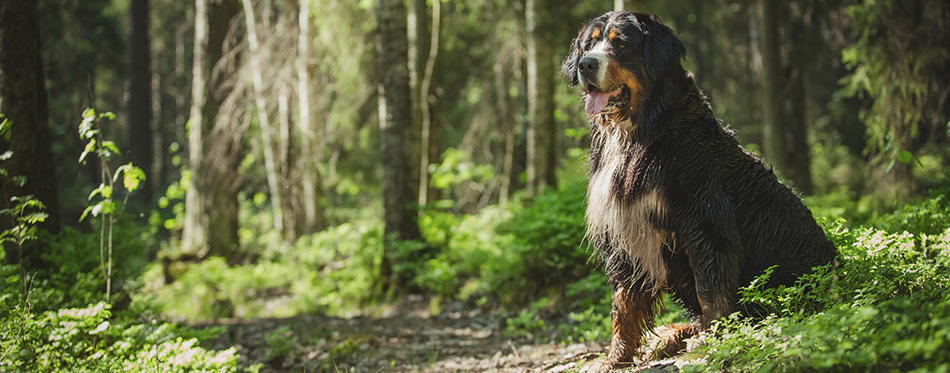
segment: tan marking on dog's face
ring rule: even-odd
[[[590,39],[596,40],[597,39],[601,36],[601,28],[597,27],[593,29],[590,34]]]
[[[623,43],[616,40],[622,37],[621,31],[614,27],[609,26],[606,30],[606,38],[596,44],[589,54],[599,54],[608,63],[604,65],[600,81],[594,82],[603,92],[613,92],[626,86],[629,90],[630,96],[629,100],[612,112],[606,112],[595,120],[602,126],[617,125],[629,130],[635,123],[628,121],[639,113],[643,104],[645,88],[642,82],[648,74],[641,65],[640,71],[630,70],[622,65],[617,54],[622,49]],[[601,32],[599,28],[594,31]]]
[[[620,36],[620,32],[615,28],[611,28],[608,32],[608,38],[612,43],[617,38]]]
[[[615,58],[613,53],[606,53],[606,59],[607,63],[603,74],[603,78],[600,85],[605,92],[612,92],[625,87],[629,90],[629,99],[614,111],[606,113],[596,120],[602,126],[616,125],[628,130],[632,129],[634,123],[630,120],[640,111],[643,104],[644,97],[644,89],[641,83],[641,78],[635,73],[620,65]],[[641,72],[641,76],[644,76],[645,72]]]

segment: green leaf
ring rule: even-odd
[[[114,154],[119,154],[120,152],[119,150],[113,141],[103,141],[102,143],[102,147],[109,150]]]
[[[14,175],[16,176],[9,177],[9,178],[8,182],[12,183],[21,187],[25,186],[25,185],[27,181],[27,177],[22,175]]]
[[[93,206],[90,206],[85,209],[84,210],[80,217],[79,221],[82,222],[89,213],[92,212],[93,208]],[[95,217],[95,214],[94,215]]]
[[[904,150],[899,153],[897,157],[897,160],[901,162],[901,163],[908,164],[913,160],[913,155],[911,152]]]
[[[112,187],[102,183],[99,187],[93,190],[90,194],[87,199],[90,200],[97,195],[101,195],[103,199],[110,199],[112,196]]]
[[[0,121],[0,138],[3,138],[4,141],[9,141],[11,136],[12,122],[10,121],[1,114],[0,113],[0,118],[2,118],[2,121]]]
[[[84,139],[89,139],[97,132],[93,130],[93,126],[95,119],[95,110],[91,108],[87,108],[83,113],[83,119],[79,126],[79,131],[80,137]]]
[[[35,212],[37,213],[32,213],[25,216],[19,220],[28,224],[36,224],[44,221],[48,218],[48,214],[40,212]]]
[[[96,148],[96,141],[95,139],[91,139],[87,144],[78,161],[80,163],[84,162],[85,157]]]
[[[104,214],[105,215],[111,215],[115,212],[116,208],[116,204],[110,200],[105,200],[101,202],[100,201],[101,209],[100,213]]]
[[[85,209],[80,218],[81,222],[87,215],[91,213],[93,217],[97,217],[101,214],[106,215],[112,215],[115,211],[115,204],[110,200],[103,200],[96,204],[88,207]]]
[[[135,167],[131,162],[117,168],[113,181],[117,181],[120,174],[124,175],[123,182],[124,187],[130,192],[138,189],[141,182],[146,179],[146,175],[139,167]]]

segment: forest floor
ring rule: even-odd
[[[378,318],[359,317],[339,318],[315,315],[305,315],[282,319],[245,319],[221,320],[201,326],[224,325],[228,329],[208,347],[223,349],[235,346],[244,366],[260,366],[260,372],[342,372],[346,371],[371,372],[575,372],[584,370],[602,357],[605,346],[594,343],[565,344],[506,338],[503,334],[504,318],[478,309],[466,309],[461,305],[452,305],[437,315],[429,314],[427,301],[406,301],[388,309]],[[675,359],[641,364],[622,371],[677,371]]]

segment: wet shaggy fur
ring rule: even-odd
[[[605,14],[588,22],[579,33],[562,68],[571,85],[582,89],[589,102],[597,92],[616,92],[601,112],[590,115],[592,137],[589,155],[590,180],[588,185],[587,236],[606,272],[613,290],[613,336],[606,360],[608,366],[618,366],[638,356],[643,334],[650,330],[663,292],[669,292],[693,318],[692,324],[666,326],[661,334],[668,348],[654,351],[652,357],[683,347],[682,340],[708,327],[711,321],[739,310],[737,291],[769,267],[776,266],[768,286],[794,283],[799,276],[832,261],[837,253],[796,193],[781,183],[760,158],[742,148],[731,130],[724,128],[714,116],[706,98],[680,63],[686,50],[670,29],[654,15],[625,11]]]

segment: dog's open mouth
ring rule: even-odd
[[[621,107],[629,103],[630,97],[630,89],[625,85],[609,93],[603,91],[591,84],[586,91],[587,95],[586,99],[585,110],[589,115],[606,114],[612,113]]]

